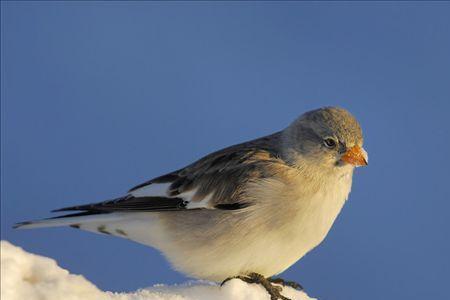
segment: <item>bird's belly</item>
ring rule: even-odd
[[[250,272],[256,272],[266,276],[272,276],[282,272],[293,264],[321,242],[327,234],[347,198],[350,187],[342,189],[342,185],[338,186],[328,185],[328,189],[323,189],[308,199],[299,199],[295,214],[291,214],[294,206],[286,206],[286,211],[278,210],[278,216],[289,216],[283,218],[277,217],[273,213],[264,215],[259,212],[248,218],[238,214],[233,214],[228,211],[221,211],[199,210],[183,214],[171,213],[161,213],[158,218],[158,232],[165,232],[158,241],[143,242],[161,250],[170,261],[176,269],[193,277],[217,281],[221,281],[229,277]],[[274,218],[283,220],[277,223]]]
[[[252,272],[256,272],[268,277],[282,272],[293,264],[321,242],[325,237],[345,201],[345,196],[340,199],[333,198],[331,199],[313,199],[295,219],[289,221],[285,227],[266,230],[255,228],[250,231],[240,235],[240,230],[236,230],[232,233],[225,233],[219,236],[211,236],[207,238],[187,234],[185,238],[186,243],[180,242],[177,248],[163,250],[175,268],[194,277],[217,281],[221,281],[231,276]],[[319,201],[326,201],[320,204]]]

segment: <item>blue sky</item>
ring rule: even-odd
[[[324,243],[284,273],[283,277],[301,282],[312,296],[322,299],[348,300],[444,298],[448,296],[448,280],[450,273],[449,129],[450,93],[450,4],[445,2],[356,3],[352,2],[240,2],[224,3],[194,2],[111,2],[1,2],[1,73],[1,188],[1,237],[30,251],[55,258],[62,267],[85,276],[101,288],[115,291],[135,289],[157,283],[181,283],[188,279],[173,270],[156,250],[125,240],[64,228],[14,232],[10,226],[17,221],[51,216],[50,209],[107,199],[123,194],[130,187],[158,175],[181,167],[213,150],[282,129],[302,112],[325,105],[340,105],[354,113],[362,125],[371,166],[356,171],[350,198]]]

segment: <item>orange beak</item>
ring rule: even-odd
[[[363,148],[356,145],[348,149],[341,158],[341,160],[347,163],[351,164],[355,166],[364,166],[368,165],[368,155],[366,151]]]

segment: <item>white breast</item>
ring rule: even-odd
[[[302,207],[298,216],[299,235],[298,236],[299,244],[304,245],[306,252],[319,244],[325,237],[330,229],[348,197],[351,187],[351,174],[346,174],[346,175],[329,181],[325,184],[309,199],[299,199],[299,202]]]
[[[270,276],[280,273],[289,267],[324,240],[330,229],[343,206],[347,198],[351,188],[352,176],[351,172],[343,176],[328,181],[315,193],[310,197],[301,196],[297,201],[297,207],[291,206],[292,210],[296,209],[297,211],[294,217],[287,222],[283,229],[266,234],[255,247],[252,255],[254,258],[255,264],[254,268],[258,267],[258,261],[265,261],[265,265],[259,265],[259,271],[266,276]],[[267,257],[272,257],[272,259],[267,259]]]

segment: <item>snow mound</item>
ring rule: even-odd
[[[197,281],[182,285],[171,286],[159,285],[129,293],[116,293],[102,291],[82,276],[71,274],[66,270],[59,267],[55,260],[45,257],[29,253],[20,248],[13,245],[6,241],[1,241],[1,300],[58,300],[62,299],[69,300],[81,299],[86,300],[208,300],[212,299],[223,300],[244,300],[259,299],[270,300],[269,296],[261,286],[254,284],[248,284],[238,280],[231,280],[221,287],[214,283],[203,281]],[[303,292],[285,287],[282,294],[294,300],[306,300],[311,299]]]

